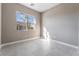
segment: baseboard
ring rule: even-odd
[[[33,37],[35,38],[31,38],[22,40],[11,42],[3,44],[1,44],[1,47],[13,44],[18,43],[24,42],[27,41],[34,40],[39,38],[41,37]]]
[[[73,45],[63,42],[55,40],[54,41],[56,42],[63,45],[68,46],[74,48],[79,49],[79,47],[74,45]]]
[[[21,40],[13,42],[2,44],[1,43],[0,48],[4,46],[11,45],[12,44],[19,43],[27,41],[34,40],[39,38],[41,37],[35,37],[33,38],[32,38]],[[68,46],[74,48],[79,49],[79,47],[77,46],[66,43],[60,41],[54,40],[56,42],[63,45]]]

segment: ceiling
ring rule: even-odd
[[[34,10],[38,11],[39,12],[43,12],[61,3],[20,3],[23,5]]]

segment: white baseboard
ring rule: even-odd
[[[13,42],[2,44],[1,43],[0,48],[4,46],[11,45],[12,44],[19,43],[32,40],[39,39],[41,37],[36,37],[32,38],[21,40]],[[79,49],[79,47],[77,46],[66,43],[60,41],[54,40],[55,42],[63,45],[68,46],[74,48]]]
[[[31,38],[22,40],[11,42],[3,44],[1,44],[1,47],[13,44],[18,43],[19,43],[32,40],[39,39],[41,37],[33,37],[35,38]]]
[[[79,47],[77,46],[66,43],[60,41],[54,40],[56,42],[63,45],[68,46],[74,48],[79,49]]]

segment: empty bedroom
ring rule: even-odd
[[[79,44],[78,46],[79,42],[79,3],[0,3],[0,56],[79,56]]]

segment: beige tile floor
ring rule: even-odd
[[[10,45],[2,47],[0,51],[0,55],[3,56],[78,56],[79,54],[77,49],[64,45],[58,43],[53,40],[48,41],[50,40],[40,39],[35,39],[37,40],[28,41],[20,43]]]

